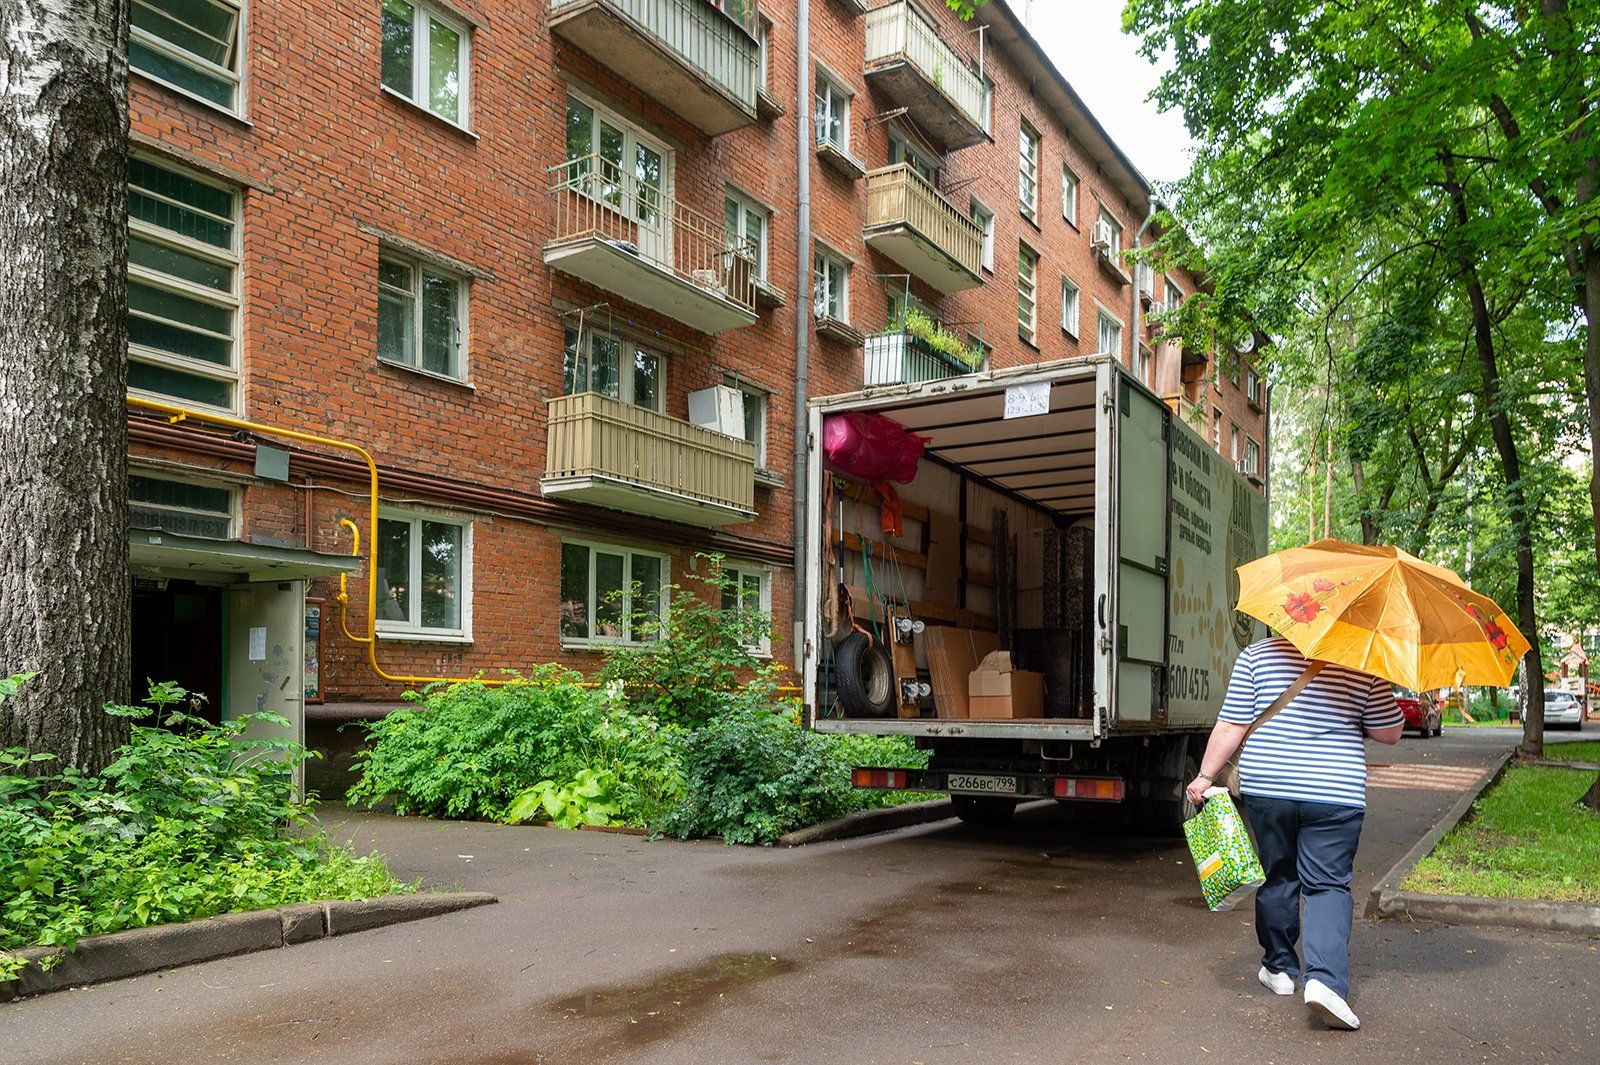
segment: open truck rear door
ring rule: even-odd
[[[1112,421],[1111,499],[1115,501],[1110,527],[1115,559],[1111,583],[1111,609],[1114,668],[1110,705],[1119,724],[1164,724],[1166,710],[1170,620],[1170,575],[1171,409],[1137,386],[1123,373],[1111,370],[1109,383],[1113,409],[1106,412]]]

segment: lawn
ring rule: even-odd
[[[1547,742],[1545,748],[1545,756],[1550,759],[1564,761],[1574,761],[1600,763],[1600,741],[1581,741],[1577,742],[1557,743]]]
[[[1469,817],[1446,835],[1432,853],[1417,865],[1403,885],[1403,889],[1440,894],[1539,899],[1600,903],[1600,817],[1576,804],[1594,780],[1594,774],[1563,769],[1526,767],[1509,769],[1475,805]]]

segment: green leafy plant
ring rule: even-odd
[[[507,808],[505,820],[510,823],[536,819],[548,820],[559,828],[574,829],[584,825],[602,826],[610,824],[623,808],[614,797],[617,781],[611,771],[586,768],[578,771],[575,779],[562,786],[551,780],[543,780],[516,796]]]
[[[932,350],[970,369],[976,370],[982,367],[986,358],[986,351],[981,343],[969,344],[956,334],[946,329],[925,312],[913,307],[907,307],[895,315],[890,324],[890,329],[915,338]]]

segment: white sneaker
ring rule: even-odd
[[[1288,996],[1293,994],[1295,990],[1295,980],[1286,974],[1273,972],[1263,965],[1258,972],[1258,981],[1267,989],[1280,996]]]
[[[1305,1005],[1330,1028],[1355,1030],[1360,1027],[1359,1019],[1343,999],[1320,981],[1313,979],[1306,982],[1304,997]]]

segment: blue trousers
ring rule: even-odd
[[[1274,972],[1320,981],[1342,997],[1348,997],[1350,985],[1349,942],[1354,911],[1350,883],[1364,815],[1362,808],[1246,795],[1244,799],[1265,874],[1265,882],[1256,894],[1256,928],[1265,967]],[[1304,952],[1304,970],[1295,949],[1298,940]]]

